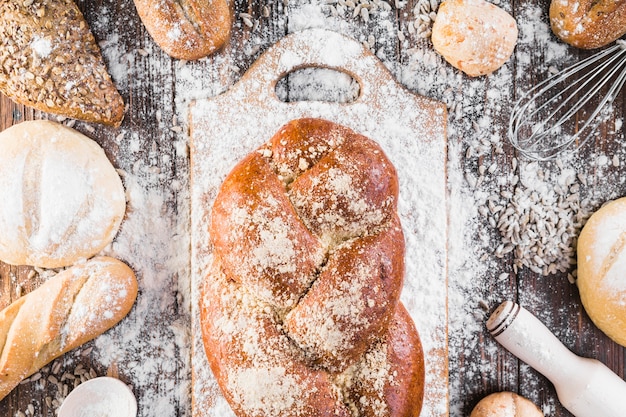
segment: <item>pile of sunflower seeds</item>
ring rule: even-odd
[[[410,35],[414,34],[421,38],[429,38],[432,32],[432,25],[436,19],[436,15],[439,5],[439,0],[418,0],[412,11],[414,19],[408,25],[407,29]]]
[[[381,12],[388,12],[392,10],[391,4],[384,0],[325,0],[325,3],[331,15],[337,17],[349,17],[362,20],[365,23],[369,22],[371,17]],[[405,3],[396,0],[395,6],[400,9],[404,7]]]
[[[535,162],[518,166],[518,161],[513,159],[513,171],[518,171],[511,178],[508,185],[512,185],[489,195],[484,203],[478,207],[478,211],[501,236],[501,241],[493,253],[498,259],[513,255],[513,269],[516,274],[523,266],[542,276],[567,272],[570,282],[575,281],[575,272],[569,273],[576,264],[576,250],[577,236],[590,214],[586,208],[587,204],[580,196],[580,187],[585,179],[571,170],[557,169],[554,173],[542,168]]]
[[[96,370],[85,368],[83,364],[79,363],[74,369],[69,371],[63,369],[63,359],[57,359],[50,364],[44,367],[40,371],[21,381],[20,385],[31,384],[36,384],[37,389],[45,390],[49,394],[44,399],[44,404],[34,403],[29,404],[25,410],[16,412],[16,417],[47,416],[52,412],[57,415],[58,409],[69,393],[80,384],[97,376]],[[80,357],[85,357],[91,354],[92,348],[90,347],[80,351]],[[49,410],[47,414],[44,410]]]

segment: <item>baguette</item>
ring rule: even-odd
[[[133,271],[121,261],[106,257],[99,257],[74,266],[58,274],[30,293],[20,298],[0,312],[0,399],[4,398],[25,378],[33,374],[52,360],[98,336],[119,322],[130,310],[136,298],[137,292],[137,283]]]
[[[42,111],[85,121],[117,126],[121,124],[124,113],[124,104],[107,71],[98,46],[81,12],[72,0],[29,0],[25,1],[0,1],[0,91],[16,102]]]
[[[163,51],[175,58],[189,60],[195,60],[206,56],[221,48],[229,40],[231,25],[231,12],[227,0],[134,0],[137,11],[148,32]]]
[[[552,30],[563,41],[578,48],[591,49],[602,47],[616,40],[626,33],[626,0],[552,0],[549,13]]]

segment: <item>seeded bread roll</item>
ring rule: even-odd
[[[616,40],[626,33],[626,0],[552,0],[549,12],[552,30],[557,36],[567,43],[579,48],[590,49],[602,47]]]
[[[24,1],[0,1],[0,87],[0,91],[14,101],[39,110],[85,121],[119,126],[123,118],[124,108],[123,100],[113,84],[107,71],[98,46],[81,12],[72,0],[28,0]]]
[[[621,198],[605,205],[592,215],[585,225],[578,240],[577,252],[578,260],[578,276],[577,283],[583,305],[586,311],[594,323],[611,338],[622,346],[626,346],[626,198]]]
[[[473,410],[470,417],[544,417],[544,414],[539,410],[537,406],[527,399],[512,392],[499,392],[490,395],[482,399]]]
[[[190,60],[198,59],[206,56],[221,48],[229,39],[231,27],[231,11],[227,0],[133,0],[139,15],[146,28],[154,40],[166,53],[175,58]]]
[[[440,54],[453,66],[470,76],[479,76],[488,74],[500,68],[510,57],[516,45],[518,34],[517,24],[513,17],[502,9],[484,0],[446,0],[439,6],[436,19],[433,25],[431,38],[435,49]]]
[[[0,260],[13,265],[30,265],[47,268],[54,268],[72,265],[80,259],[92,257],[112,241],[119,227],[125,212],[125,194],[121,179],[98,144],[75,130],[50,121],[32,121],[18,124],[0,133],[0,195],[5,196],[0,207]]]
[[[399,299],[404,277],[404,238],[397,212],[398,182],[395,169],[376,143],[344,127],[320,119],[299,119],[287,124],[266,144],[243,159],[225,179],[212,208],[210,234],[214,250],[214,261],[202,288],[201,319],[204,345],[211,368],[226,399],[239,417],[305,417],[314,416],[343,417],[390,416],[417,417],[421,410],[424,386],[424,363],[420,340],[412,320]]]
[[[33,374],[54,359],[96,337],[119,322],[130,310],[135,301],[137,293],[137,283],[133,271],[124,263],[112,258],[100,257],[72,267],[51,278],[34,291],[20,298],[0,312],[0,399],[3,398],[25,378]]]

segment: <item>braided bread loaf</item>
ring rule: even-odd
[[[25,378],[33,374],[52,360],[98,336],[119,322],[130,310],[135,301],[137,293],[137,283],[133,271],[121,261],[106,257],[98,257],[72,267],[51,278],[35,290],[17,300],[0,312],[0,399],[2,399]]]
[[[318,119],[302,119],[288,123],[265,145],[242,160],[224,181],[212,208],[210,233],[214,248],[214,261],[204,284],[201,305],[201,319],[204,344],[211,368],[225,397],[238,416],[418,416],[421,409],[424,379],[423,355],[419,338],[411,318],[399,300],[404,274],[404,238],[396,211],[398,184],[395,170],[378,145],[346,128]]]

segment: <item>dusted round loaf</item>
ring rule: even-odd
[[[537,406],[527,399],[519,395],[512,392],[497,392],[489,395],[481,400],[472,411],[470,417],[544,417],[544,415],[537,407]]]
[[[30,121],[15,125],[0,133],[0,193],[3,197],[0,207],[0,260],[13,265],[29,265],[47,268],[55,268],[71,265],[80,259],[92,257],[112,241],[117,232],[125,212],[125,194],[121,179],[99,145],[77,131],[51,121]]]
[[[498,69],[510,58],[516,44],[518,35],[517,25],[513,17],[500,8],[484,0],[446,0],[439,7],[432,31],[432,40],[435,50],[443,56],[451,65],[469,75],[474,76],[486,75]]]
[[[404,277],[404,238],[397,213],[398,181],[394,167],[375,142],[344,127],[319,119],[299,119],[285,125],[263,146],[245,157],[224,180],[211,211],[210,235],[213,246],[213,264],[203,284],[200,315],[205,348],[211,369],[227,401],[239,417],[329,417],[418,416],[421,409],[424,385],[424,362],[420,340],[412,320],[399,299]]]
[[[605,205],[592,215],[585,225],[578,240],[577,252],[578,260],[578,277],[577,281],[583,306],[592,320],[602,331],[619,344],[626,346],[626,198],[621,198]]]

